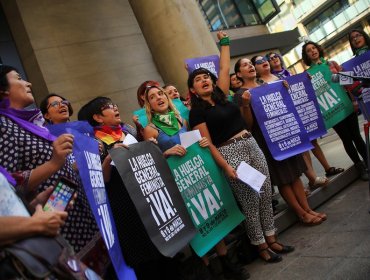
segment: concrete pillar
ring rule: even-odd
[[[131,6],[151,52],[157,68],[163,79],[167,83],[173,83],[178,87],[181,94],[184,95],[187,91],[186,81],[188,74],[184,67],[184,59],[215,54],[220,54],[215,42],[201,13],[196,1],[170,0],[128,0]]]

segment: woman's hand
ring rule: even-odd
[[[38,204],[44,205],[45,204],[52,193],[55,187],[51,186],[49,187],[40,193],[29,203],[30,209],[31,207],[33,211],[34,210]]]
[[[158,143],[157,139],[153,138],[155,137],[152,137],[148,138],[148,140],[149,141],[157,145],[158,145]]]
[[[74,136],[71,134],[63,134],[57,138],[53,143],[53,152],[52,157],[50,161],[56,165],[59,170],[64,164],[67,156],[72,153],[73,144]]]
[[[186,149],[182,146],[178,144],[169,149],[164,152],[163,155],[166,157],[168,157],[172,155],[180,156],[184,156],[186,153]]]
[[[220,40],[225,37],[228,37],[227,33],[223,31],[219,31],[218,30],[217,35],[218,40]]]
[[[203,147],[208,147],[210,143],[209,142],[207,137],[202,137],[199,141],[199,143],[200,147],[205,148]]]
[[[44,212],[41,205],[37,205],[36,210],[32,217],[33,220],[37,225],[38,223],[39,233],[48,236],[53,236],[57,235],[61,226],[63,226],[68,215],[67,212],[56,211],[50,212]]]
[[[242,95],[242,106],[244,107],[248,107],[250,106],[251,98],[251,94],[249,90],[245,90]]]
[[[282,81],[282,82],[285,88],[288,89],[289,89],[289,83],[285,80]]]
[[[224,171],[227,177],[231,179],[237,179],[237,175],[236,171],[231,165],[227,164],[227,165],[224,169]]]
[[[137,115],[134,115],[132,118],[133,121],[136,127],[142,129],[142,126],[140,122],[139,123],[139,119]]]

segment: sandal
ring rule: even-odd
[[[273,263],[280,262],[282,259],[281,255],[277,254],[268,247],[267,247],[263,249],[258,249],[259,255],[261,259],[269,263]],[[264,251],[267,253],[268,257],[269,258],[265,258],[261,253],[265,252]]]
[[[315,215],[309,214],[307,211],[301,218],[300,216],[300,220],[303,225],[310,226],[320,225],[322,222],[323,221],[321,217]],[[313,217],[311,219],[307,218],[307,214],[311,216]]]
[[[318,217],[320,217],[322,221],[323,221],[327,220],[327,215],[325,213],[321,213],[313,211],[312,209],[307,210],[309,211],[305,211],[312,215]]]
[[[329,181],[327,177],[316,177],[313,183],[309,182],[308,187],[309,185],[309,188],[314,190],[315,189],[320,188],[318,187],[323,187],[327,185]]]
[[[330,167],[330,168],[326,170],[326,176],[332,176],[343,172],[345,170],[342,168]]]
[[[293,251],[294,251],[295,248],[293,246],[285,245],[282,244],[276,241],[275,241],[271,243],[267,243],[272,251],[273,251],[278,254],[285,253],[289,253]],[[279,250],[272,248],[273,243],[274,244],[276,244],[283,248]]]

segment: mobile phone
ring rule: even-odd
[[[77,189],[77,186],[73,183],[67,179],[62,177],[58,182],[52,193],[48,199],[43,209],[45,211],[65,211],[66,208],[73,197]]]

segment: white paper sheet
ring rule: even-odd
[[[139,142],[130,134],[127,134],[122,142],[125,145],[129,146],[130,144],[134,144]],[[112,160],[110,165],[115,166],[115,164],[114,164],[113,160]]]
[[[122,143],[128,146],[131,144],[139,143],[138,142],[131,134],[127,134],[124,139]]]
[[[244,161],[243,160],[239,166],[238,165],[237,171],[238,179],[245,183],[259,193],[263,184],[266,179],[266,176],[248,164]]]
[[[194,131],[190,131],[180,134],[180,138],[181,146],[182,146],[185,148],[186,148],[197,142],[201,140],[202,137],[201,136],[199,130],[192,130]]]

